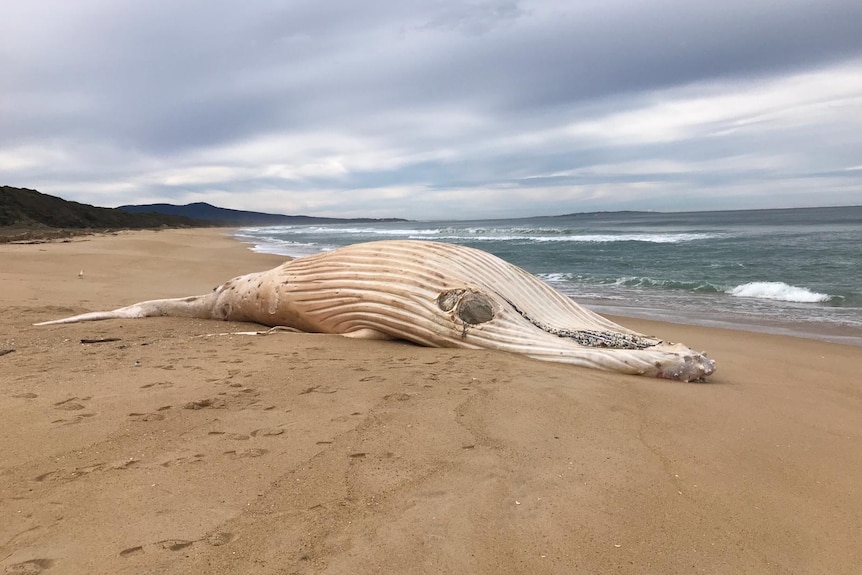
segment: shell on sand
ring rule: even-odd
[[[714,361],[680,344],[672,344],[628,330],[582,307],[527,272],[481,250],[450,244],[408,240],[363,243],[289,261],[274,269],[233,278],[206,295],[141,302],[112,311],[88,313],[39,325],[119,318],[178,316],[254,322],[268,326],[285,326],[308,332],[319,332],[364,338],[401,339],[425,346],[498,350],[526,355],[533,358],[626,373],[689,381],[701,379],[715,371]]]

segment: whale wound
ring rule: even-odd
[[[478,325],[490,321],[494,318],[494,306],[491,299],[481,293],[463,289],[454,289],[441,292],[436,299],[437,306],[443,311],[450,312],[454,310],[456,316],[461,320],[463,327],[462,338],[465,338],[467,334],[466,330],[469,325]]]

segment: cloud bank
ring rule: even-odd
[[[183,1],[167,4],[97,0],[35,0],[4,8],[5,29],[0,48],[0,181],[98,205],[204,201],[231,208],[327,216],[391,216],[425,219],[509,217],[616,209],[688,210],[862,204],[862,4],[853,0],[800,1],[780,3],[607,0],[559,1],[465,0],[340,2],[325,0],[281,2]]]

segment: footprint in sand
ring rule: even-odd
[[[284,433],[284,429],[280,428],[265,428],[252,431],[250,434],[252,437],[263,436],[275,436],[280,435]]]
[[[170,539],[158,542],[154,544],[163,549],[171,551],[178,551],[188,547],[194,544],[194,541]]]
[[[260,457],[268,453],[268,449],[256,448],[249,448],[251,449],[237,450],[231,450],[223,453],[235,459],[248,458]]]
[[[140,460],[134,458],[130,458],[111,464],[110,468],[116,470],[126,470],[131,469],[135,467],[139,464]]]
[[[43,473],[33,479],[38,482],[44,482],[48,481],[53,482],[58,481],[65,482],[78,479],[95,471],[99,471],[104,470],[107,464],[103,463],[98,463],[93,465],[83,467],[79,467],[71,469],[61,469]]]
[[[30,560],[14,564],[6,567],[5,572],[7,573],[19,575],[37,575],[43,571],[52,567],[56,562],[51,559],[32,559]]]
[[[183,456],[175,457],[159,463],[160,466],[165,467],[169,467],[181,464],[189,464],[204,463],[205,455],[201,453],[197,453],[189,456]]]
[[[75,414],[74,418],[68,419],[60,419],[50,422],[56,424],[70,425],[77,424],[87,420],[97,415],[96,413],[89,412],[91,413],[83,413]]]
[[[134,546],[120,551],[119,555],[122,557],[129,557],[140,554],[144,553],[143,546]]]
[[[74,396],[54,404],[55,409],[71,412],[87,409],[83,402],[90,401],[90,396],[78,398]],[[54,423],[67,425],[80,423],[96,415],[96,413],[88,412],[90,413],[80,413],[76,414],[70,419],[63,418],[52,421]]]
[[[54,404],[55,408],[58,409],[68,411],[75,411],[85,409],[85,405],[77,402],[80,401],[88,401],[91,397],[80,398],[76,397],[72,397],[65,400],[58,402]]]
[[[236,540],[237,536],[231,533],[227,532],[216,532],[208,535],[204,540],[207,543],[212,546],[220,546],[228,544]]]
[[[306,388],[299,392],[299,395],[304,395],[312,393],[333,394],[339,391],[339,389],[331,387],[319,385],[315,385]]]
[[[140,389],[148,389],[157,386],[161,388],[166,388],[173,387],[174,383],[166,381],[162,381],[160,382],[151,383],[140,386]]]
[[[132,420],[141,422],[152,421],[160,421],[165,419],[165,415],[161,413],[140,413],[135,412],[127,414]]]
[[[119,557],[128,558],[150,552],[169,551],[174,552],[182,550],[197,544],[204,543],[213,546],[221,546],[226,545],[236,540],[237,536],[228,532],[214,532],[199,540],[169,539],[156,542],[151,544],[139,545],[127,548],[119,552]]]
[[[226,403],[220,399],[215,399],[208,398],[190,402],[183,405],[184,409],[198,410],[207,408],[218,409],[226,408]]]
[[[144,546],[140,545],[127,548],[119,552],[120,557],[128,558],[146,553],[145,547],[151,548],[151,550],[179,551],[192,545],[196,542],[194,541],[175,539],[168,539]]]

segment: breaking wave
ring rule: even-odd
[[[794,286],[781,282],[752,282],[737,286],[726,292],[735,297],[765,299],[779,301],[802,303],[815,303],[826,302],[833,298],[829,295],[812,291],[807,288]]]
[[[569,235],[464,235],[441,235],[431,239],[440,239],[454,241],[482,241],[557,242],[605,243],[622,242],[637,242],[669,244],[701,240],[713,238],[715,234],[695,233],[664,233],[660,234],[591,234]],[[421,238],[411,235],[409,239],[430,239],[425,237]]]

